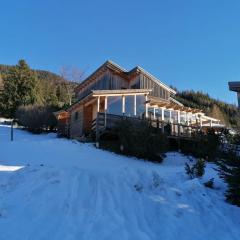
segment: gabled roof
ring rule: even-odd
[[[130,76],[135,73],[140,73],[144,75],[152,80],[165,89],[174,94],[177,92],[162,82],[144,69],[139,66],[136,67],[129,71],[128,71],[112,61],[108,60],[89,76],[81,83],[79,85],[76,89],[77,90],[82,88],[87,85],[100,74],[101,74],[108,69],[110,69],[117,73],[121,74],[124,78],[129,79]]]

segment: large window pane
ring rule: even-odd
[[[143,95],[137,95],[136,98],[136,106],[137,110],[136,108],[137,116],[139,117],[143,117],[145,114],[145,96]]]
[[[173,123],[177,123],[178,121],[178,112],[176,111],[172,111],[171,115],[172,113],[172,121]]]
[[[181,113],[180,116],[180,122],[183,124],[187,123],[186,122],[186,114],[185,113]]]
[[[155,110],[155,114],[156,118],[160,119],[161,121],[162,117],[162,110],[158,108]]]
[[[134,96],[126,96],[125,99],[125,115],[130,117],[133,116],[134,116]]]
[[[115,96],[117,97],[110,96],[112,97],[108,97],[108,104],[107,113],[118,115],[122,115],[122,97],[120,96]]]
[[[165,110],[164,113],[164,117],[165,121],[170,121],[170,111],[169,110]]]
[[[154,108],[152,107],[148,107],[148,117],[152,119],[154,118]]]

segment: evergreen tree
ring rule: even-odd
[[[18,107],[22,105],[25,106],[25,105],[34,104],[38,100],[37,93],[37,85],[38,87],[36,76],[34,72],[32,71],[24,60],[20,60],[16,66],[11,68],[5,76],[3,80],[4,80],[4,90],[2,93],[1,99],[4,103],[4,109],[6,116],[13,117]]]
[[[225,180],[228,185],[228,189],[226,192],[225,197],[226,195],[226,200],[233,204],[239,206],[240,208],[240,158],[235,155],[237,154],[230,152],[224,158],[219,161],[220,169],[220,176]]]

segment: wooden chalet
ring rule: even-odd
[[[55,113],[58,123],[58,131],[59,135],[66,136],[77,139],[87,135],[94,131],[98,134],[100,128],[105,129],[111,125],[111,121],[124,117],[137,120],[141,119],[150,120],[164,131],[164,127],[167,123],[171,125],[171,134],[182,134],[192,132],[194,128],[200,128],[217,127],[221,126],[219,120],[207,116],[200,110],[186,107],[174,98],[176,91],[165,84],[142,68],[138,66],[129,71],[124,69],[111,61],[107,61],[81,83],[77,86],[76,91],[77,101],[67,109]]]

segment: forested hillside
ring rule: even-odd
[[[38,104],[45,105],[57,106],[61,107],[68,104],[72,101],[73,95],[73,90],[74,88],[77,84],[73,82],[68,81],[61,76],[51,72],[42,70],[31,70],[36,80],[37,89],[36,93],[37,101]],[[0,89],[3,89],[3,86],[4,78],[7,78],[10,73],[16,66],[14,66],[4,65],[0,64]]]
[[[65,77],[64,74],[58,75],[47,71],[37,70],[32,70],[26,62],[25,60],[21,60],[14,66],[0,65],[0,116],[5,117],[12,118],[20,124],[30,131],[37,133],[45,131],[51,131],[56,129],[56,119],[53,113],[71,104],[74,100],[74,89],[77,84]]]
[[[180,92],[179,91],[175,98],[186,106],[200,109],[202,110],[209,116],[220,119],[223,122],[228,126],[229,126],[240,129],[240,112],[236,106],[229,104],[226,103],[212,98],[207,94],[198,91],[196,92],[192,91],[184,91]]]

